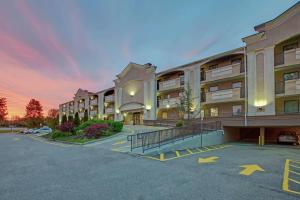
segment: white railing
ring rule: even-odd
[[[212,81],[221,79],[231,77],[240,75],[243,71],[241,63],[236,63],[234,64],[233,64],[222,67],[219,68],[206,71],[205,77],[205,81]]]
[[[300,48],[295,48],[297,49],[293,49],[286,51],[284,51],[284,64],[288,64],[286,65],[292,64],[296,64],[300,62]]]
[[[113,114],[114,112],[114,108],[105,108],[105,114]]]
[[[172,98],[160,100],[159,103],[159,108],[171,108],[178,107],[178,106],[180,103],[180,98],[178,97],[174,98]]]
[[[108,95],[110,96],[105,96],[105,102],[113,102],[115,98],[114,97],[116,96],[112,95]]]
[[[97,99],[92,99],[94,100],[90,100],[90,105],[97,105],[98,103]]]
[[[243,94],[241,92],[241,88],[234,88],[232,89],[220,90],[212,92],[210,92],[206,93],[206,103],[214,103],[230,101],[240,100],[243,98]]]
[[[285,85],[284,87],[285,91],[285,95],[291,95],[300,94],[300,79],[292,79],[294,80],[289,80],[285,81]]]
[[[184,84],[184,78],[182,75],[181,77],[165,81],[160,82],[159,85],[159,91],[161,91],[173,89],[179,88],[183,86]]]

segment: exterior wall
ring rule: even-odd
[[[124,119],[128,112],[139,112],[143,115],[143,119],[148,120],[156,120],[156,88],[155,71],[156,67],[149,65],[139,65],[134,63],[130,63],[123,71],[118,77],[115,81],[115,90],[116,96],[115,111],[116,109],[115,119],[120,121]]]

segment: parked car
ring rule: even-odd
[[[32,132],[36,134],[37,133],[51,133],[52,131],[52,129],[46,126],[44,126],[38,129],[36,129]]]
[[[298,134],[297,136],[296,132],[292,131],[281,131],[278,137],[278,143],[288,143],[292,144],[299,145],[300,140]]]
[[[22,132],[25,134],[33,134],[35,130],[38,130],[36,129],[27,129]]]

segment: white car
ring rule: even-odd
[[[34,135],[35,134],[40,133],[51,133],[52,131],[52,129],[46,126],[44,126],[38,129],[33,130]]]

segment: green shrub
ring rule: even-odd
[[[122,131],[123,127],[123,123],[118,121],[107,121],[108,124],[112,132],[113,132],[117,133]]]
[[[183,125],[183,121],[179,120],[181,121],[177,121],[176,123],[176,127],[182,127]]]
[[[51,138],[54,139],[61,137],[63,137],[71,135],[71,133],[59,131],[60,130],[56,130],[51,134]]]

